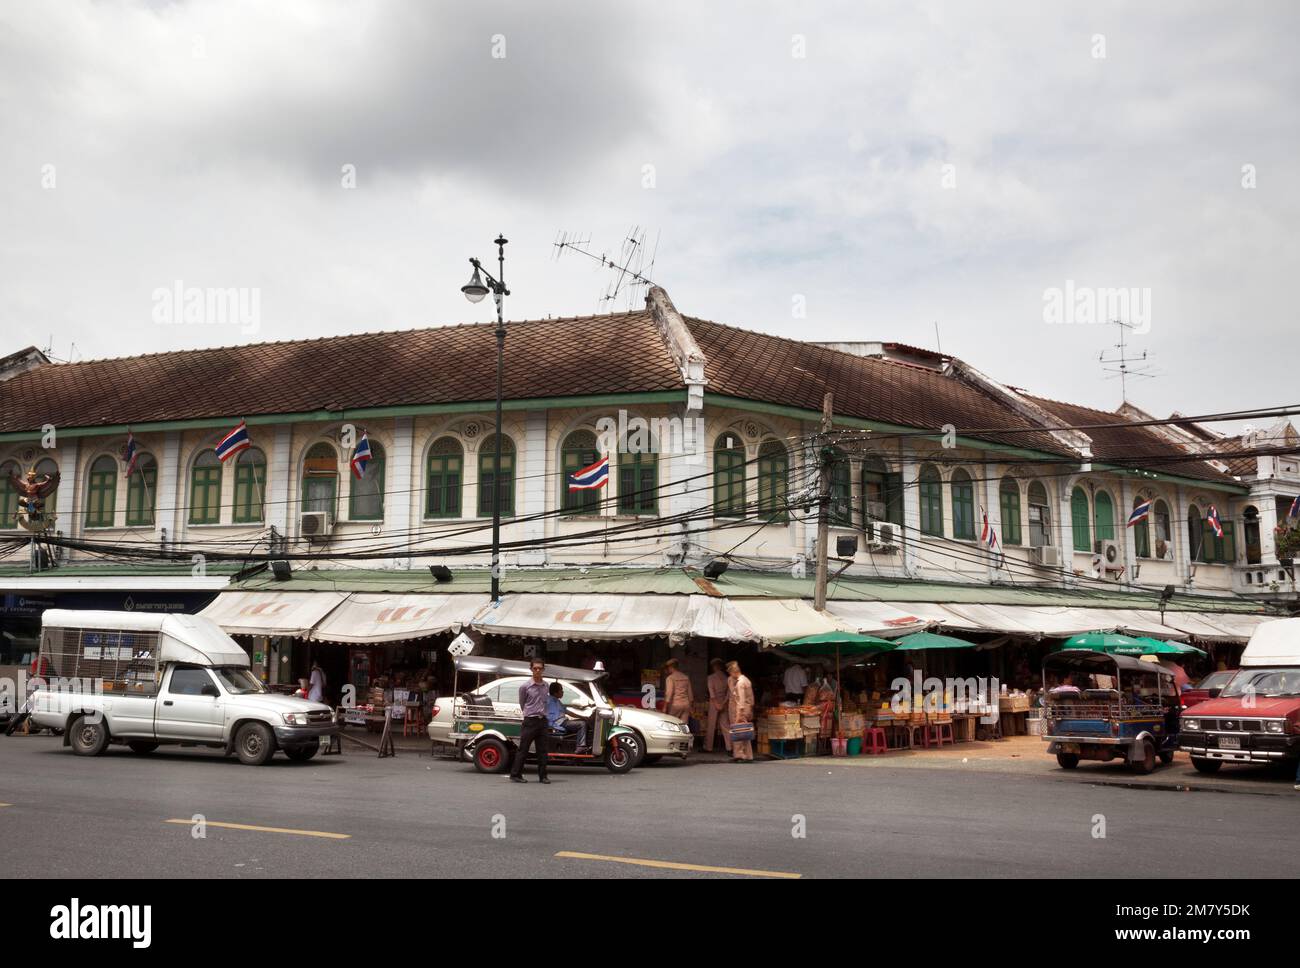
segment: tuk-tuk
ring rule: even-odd
[[[1126,656],[1076,649],[1049,653],[1043,664],[1043,712],[1048,750],[1064,769],[1075,769],[1081,760],[1125,760],[1134,772],[1146,774],[1154,770],[1157,758],[1163,765],[1172,762],[1178,743],[1180,701],[1171,671],[1156,663]]]
[[[531,675],[529,663],[524,661],[474,656],[455,657],[455,676],[453,688],[453,725],[450,737],[481,773],[503,773],[509,770],[515,756],[522,727],[522,715],[516,696],[490,696],[473,690],[460,691],[461,673],[477,675],[478,680]],[[549,739],[548,762],[554,765],[602,765],[612,773],[627,773],[635,764],[638,747],[632,730],[620,724],[618,709],[604,700],[604,690],[580,690],[593,701],[588,705],[566,707],[573,716],[585,719],[587,726],[587,749],[578,753],[576,736],[551,733]],[[544,681],[582,685],[599,682],[607,673],[600,671],[547,664],[543,674]]]

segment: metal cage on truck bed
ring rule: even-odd
[[[81,691],[98,691],[97,685],[102,684],[103,693],[146,696],[156,694],[159,684],[159,631],[94,628],[52,627],[43,630],[37,670],[44,679],[58,681],[65,692],[70,681],[82,683]]]

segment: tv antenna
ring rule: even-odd
[[[1119,342],[1112,347],[1117,353],[1108,357],[1108,351],[1103,351],[1098,358],[1102,368],[1111,374],[1106,379],[1119,378],[1121,383],[1121,395],[1123,403],[1127,403],[1127,379],[1132,378],[1154,378],[1157,374],[1152,371],[1153,364],[1149,363],[1147,350],[1143,350],[1140,356],[1129,356],[1126,336],[1127,332],[1136,328],[1134,324],[1115,319],[1110,321],[1119,328]]]
[[[605,268],[612,270],[612,276],[598,300],[606,311],[615,300],[626,297],[628,310],[637,309],[637,296],[650,286],[658,285],[649,277],[654,268],[659,239],[658,232],[651,248],[647,248],[647,231],[639,226],[633,226],[622,241],[618,255],[614,256],[604,252],[598,254],[590,248],[591,236],[578,233],[559,232],[553,245],[557,261],[567,249],[599,263]]]

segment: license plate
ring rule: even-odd
[[[1241,749],[1241,741],[1240,737],[1226,737],[1219,737],[1219,747],[1222,749]]]

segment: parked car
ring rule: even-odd
[[[619,723],[630,728],[630,741],[636,745],[635,765],[652,764],[667,756],[685,759],[691,750],[693,739],[688,724],[675,717],[654,710],[613,705],[605,690],[603,677],[596,677],[587,682],[566,678],[567,672],[586,673],[590,670],[571,670],[558,666],[547,666],[545,679],[560,681],[565,693],[561,701],[567,706],[581,707],[594,705],[611,706],[617,710]],[[495,678],[473,689],[474,695],[485,697],[503,715],[518,711],[518,690],[529,678],[527,661],[489,660],[501,663],[512,675]],[[440,697],[436,701],[427,731],[431,742],[453,745],[453,697]]]
[[[1241,668],[1216,698],[1200,702],[1182,715],[1181,748],[1190,755],[1195,768],[1202,773],[1216,773],[1224,763],[1293,763],[1300,755],[1300,618],[1270,620],[1258,626],[1242,655]]]
[[[1212,673],[1200,680],[1192,689],[1184,690],[1180,697],[1183,709],[1187,709],[1201,702],[1218,697],[1224,688],[1236,674],[1238,670],[1225,670]]]
[[[218,748],[250,765],[264,765],[278,749],[295,762],[309,760],[318,752],[321,738],[337,734],[338,728],[331,707],[299,698],[272,694],[249,670],[249,655],[210,619],[190,615],[48,609],[44,612],[40,655],[46,684],[31,695],[32,720],[39,726],[65,730],[64,743],[77,755],[98,756],[111,744],[122,744],[143,755],[170,744]]]

